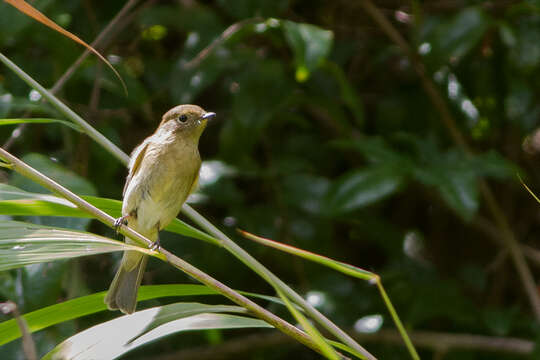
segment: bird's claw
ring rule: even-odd
[[[159,239],[155,241],[150,244],[149,247],[150,250],[157,251],[159,250],[161,246],[160,247],[160,243]]]
[[[129,215],[125,215],[125,216],[120,217],[116,219],[114,223],[114,227],[117,234],[119,231],[119,229],[121,225],[127,225],[128,223],[128,219]]]

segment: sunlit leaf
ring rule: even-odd
[[[197,304],[193,303],[177,303],[140,311],[100,324],[81,332],[67,339],[46,355],[42,359],[114,359],[142,345],[174,333],[185,331],[216,329],[257,328],[270,328],[270,325],[261,320],[234,315],[215,313],[210,312],[217,311],[238,312],[240,308],[234,306]],[[152,328],[153,324],[158,327]]]
[[[128,342],[132,342],[160,326],[172,321],[182,318],[204,313],[247,313],[247,309],[239,306],[225,305],[209,305],[198,303],[177,303],[162,307],[158,314],[132,339]]]
[[[27,192],[12,186],[4,184],[0,184],[0,215],[22,215],[45,216],[63,216],[87,218],[92,216],[86,212],[81,210],[66,199],[51,195]],[[177,219],[175,219],[165,230],[202,240],[210,242],[216,242],[212,237],[193,227]],[[84,199],[101,210],[116,218],[120,217],[122,203],[118,200],[89,196],[83,196]]]
[[[27,322],[30,332],[35,332],[41,330],[50,326],[98,312],[108,310],[103,300],[106,292],[104,291],[93,294],[80,297],[42,308],[38,310],[25,314],[24,317]],[[189,296],[212,295],[220,295],[218,292],[203,285],[193,284],[168,284],[164,285],[147,285],[139,287],[138,297],[138,301],[167,297]],[[16,321],[13,319],[0,323],[0,346],[4,344],[20,337],[20,331]],[[276,297],[246,292],[238,291],[244,295],[264,300],[278,304],[282,304],[282,301]]]
[[[50,261],[104,253],[129,249],[149,253],[154,253],[149,250],[89,233],[74,231],[15,221],[0,221],[0,271],[16,268],[26,265]]]

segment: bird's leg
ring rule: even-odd
[[[155,241],[151,244],[149,246],[150,249],[154,251],[158,251],[160,248],[159,232],[160,228],[160,224],[159,221],[156,225],[157,230],[158,234]]]
[[[137,214],[136,210],[134,210],[129,213],[130,214],[124,215],[116,219],[113,226],[114,226],[116,233],[118,234],[120,226],[123,225],[127,226],[128,224],[128,220],[131,218],[136,218],[136,214]]]

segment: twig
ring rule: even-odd
[[[22,346],[24,355],[27,360],[38,360],[35,344],[29,330],[28,325],[25,319],[21,315],[16,304],[12,301],[8,301],[4,303],[0,303],[0,311],[5,314],[12,314],[15,319],[22,337]]]
[[[165,261],[209,287],[215,290],[239,305],[249,310],[256,316],[315,351],[321,353],[318,345],[305,333],[227,286],[190,264],[161,247],[156,253],[155,256]],[[111,228],[115,228],[115,219],[99,209],[95,207],[67,189],[26,164],[0,147],[0,157],[9,165],[11,169],[43,186],[49,190],[65,198],[70,201],[82,210],[90,214],[95,218]],[[122,234],[134,240],[142,246],[152,246],[152,241],[146,238],[125,225],[121,225],[118,231]]]
[[[412,340],[419,347],[435,351],[468,350],[482,351],[526,356],[532,354],[536,343],[532,341],[516,338],[496,337],[467,334],[458,334],[423,331],[410,332]],[[177,359],[188,360],[222,360],[232,358],[240,358],[245,353],[267,348],[275,348],[287,345],[294,345],[289,338],[279,333],[260,333],[236,338],[217,345],[192,348],[149,358],[149,360],[173,360]],[[397,345],[401,343],[399,332],[392,330],[383,329],[373,334],[354,334],[357,341],[372,343],[393,344]]]
[[[244,27],[251,24],[262,21],[263,19],[259,17],[255,17],[240,21],[231,25],[226,29],[223,32],[220,36],[212,41],[209,45],[199,52],[195,58],[184,64],[184,69],[191,69],[197,67],[215,48],[223,43]]]
[[[468,155],[472,155],[472,151],[459,129],[454,118],[451,113],[447,104],[434,83],[428,75],[424,65],[402,36],[374,4],[369,0],[362,0],[361,3],[366,12],[374,19],[385,33],[408,55],[415,70],[420,78],[423,87],[434,106],[440,114],[443,122],[448,130],[453,141]],[[505,215],[487,183],[481,178],[479,182],[480,189],[489,210],[494,219],[498,229],[501,234],[501,238],[510,255],[527,295],[533,311],[537,320],[540,320],[540,296],[537,290],[535,282],[518,242],[511,228]]]

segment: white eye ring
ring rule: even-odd
[[[183,123],[187,121],[187,115],[183,114],[179,116],[178,119],[179,122]]]

